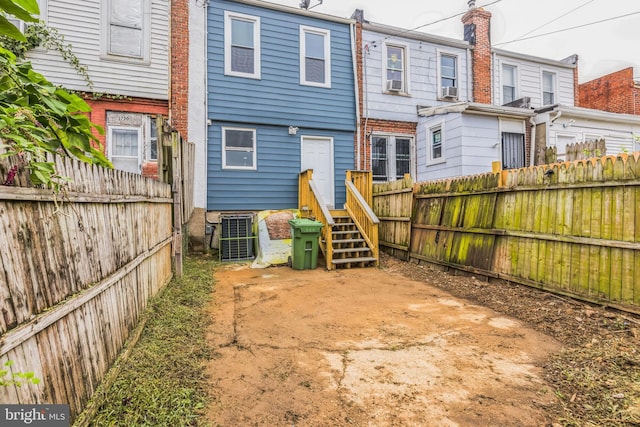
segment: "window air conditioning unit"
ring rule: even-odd
[[[402,90],[402,81],[400,80],[387,80],[386,90],[388,91],[399,92]]]
[[[446,87],[442,87],[442,95],[441,93],[442,98],[454,99],[458,97],[458,88],[456,87],[448,86]]]

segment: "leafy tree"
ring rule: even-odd
[[[85,113],[90,111],[89,105],[80,97],[52,84],[40,74],[33,70],[30,63],[19,61],[13,53],[6,49],[0,47],[0,149],[5,149],[0,158],[13,157],[19,159],[18,166],[14,166],[5,180],[5,184],[11,184],[18,167],[23,166],[28,169],[32,183],[49,187],[57,190],[66,180],[56,172],[54,163],[47,159],[47,154],[63,155],[91,163],[113,167],[100,148],[100,144],[93,131],[103,134],[103,129],[91,123]],[[5,36],[20,41],[26,41],[25,37],[5,16],[12,15],[26,22],[38,22],[35,17],[39,12],[36,0],[0,0],[0,36]]]

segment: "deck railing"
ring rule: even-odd
[[[370,199],[372,198],[371,172],[360,172],[348,171],[345,182],[346,188],[346,201],[345,208],[361,233],[363,237],[371,249],[372,256],[379,259],[378,240],[378,228],[379,220],[371,208],[364,195],[362,195],[358,186],[361,186]],[[380,264],[377,260],[376,265]]]
[[[324,254],[328,269],[331,269],[331,261],[333,257],[332,228],[335,223],[333,218],[329,210],[323,200],[317,187],[312,179],[313,170],[307,170],[300,173],[299,178],[299,208],[306,217],[314,219],[322,223],[323,227],[321,233],[320,247]]]
[[[372,206],[373,202],[372,186],[372,172],[368,171],[346,171],[346,179],[354,184],[354,185],[367,204],[367,205]]]

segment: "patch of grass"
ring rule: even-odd
[[[108,388],[95,395],[101,400],[96,402],[97,412],[89,424],[93,426],[201,426],[205,423],[201,418],[208,401],[207,380],[203,363],[213,355],[206,342],[206,330],[210,321],[205,309],[211,295],[213,284],[213,273],[216,263],[211,256],[185,257],[184,264],[184,274],[182,278],[172,280],[161,295],[150,302],[147,314],[148,320],[138,342],[122,365],[118,376]]]
[[[563,405],[564,413],[560,420],[564,426],[640,426],[640,351],[635,341],[626,336],[610,336],[603,339],[594,341],[582,347],[566,349],[554,356],[548,369],[547,380],[556,386],[556,395]]]

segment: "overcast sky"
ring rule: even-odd
[[[579,79],[581,83],[611,72],[631,66],[635,68],[634,77],[640,78],[640,0],[497,0],[476,0],[477,6],[483,6],[492,13],[492,42],[495,47],[512,51],[559,60],[574,54],[579,55]],[[312,11],[348,18],[357,7],[364,10],[366,19],[372,22],[412,29],[464,12],[468,9],[467,0],[324,0],[322,5],[315,6],[319,0],[311,0]],[[419,31],[458,39],[462,39],[463,28],[459,16],[438,23],[421,27]],[[500,44],[510,41],[565,29],[633,13],[633,15],[576,29],[507,44]],[[270,2],[296,7],[300,5],[300,0],[269,0]]]

